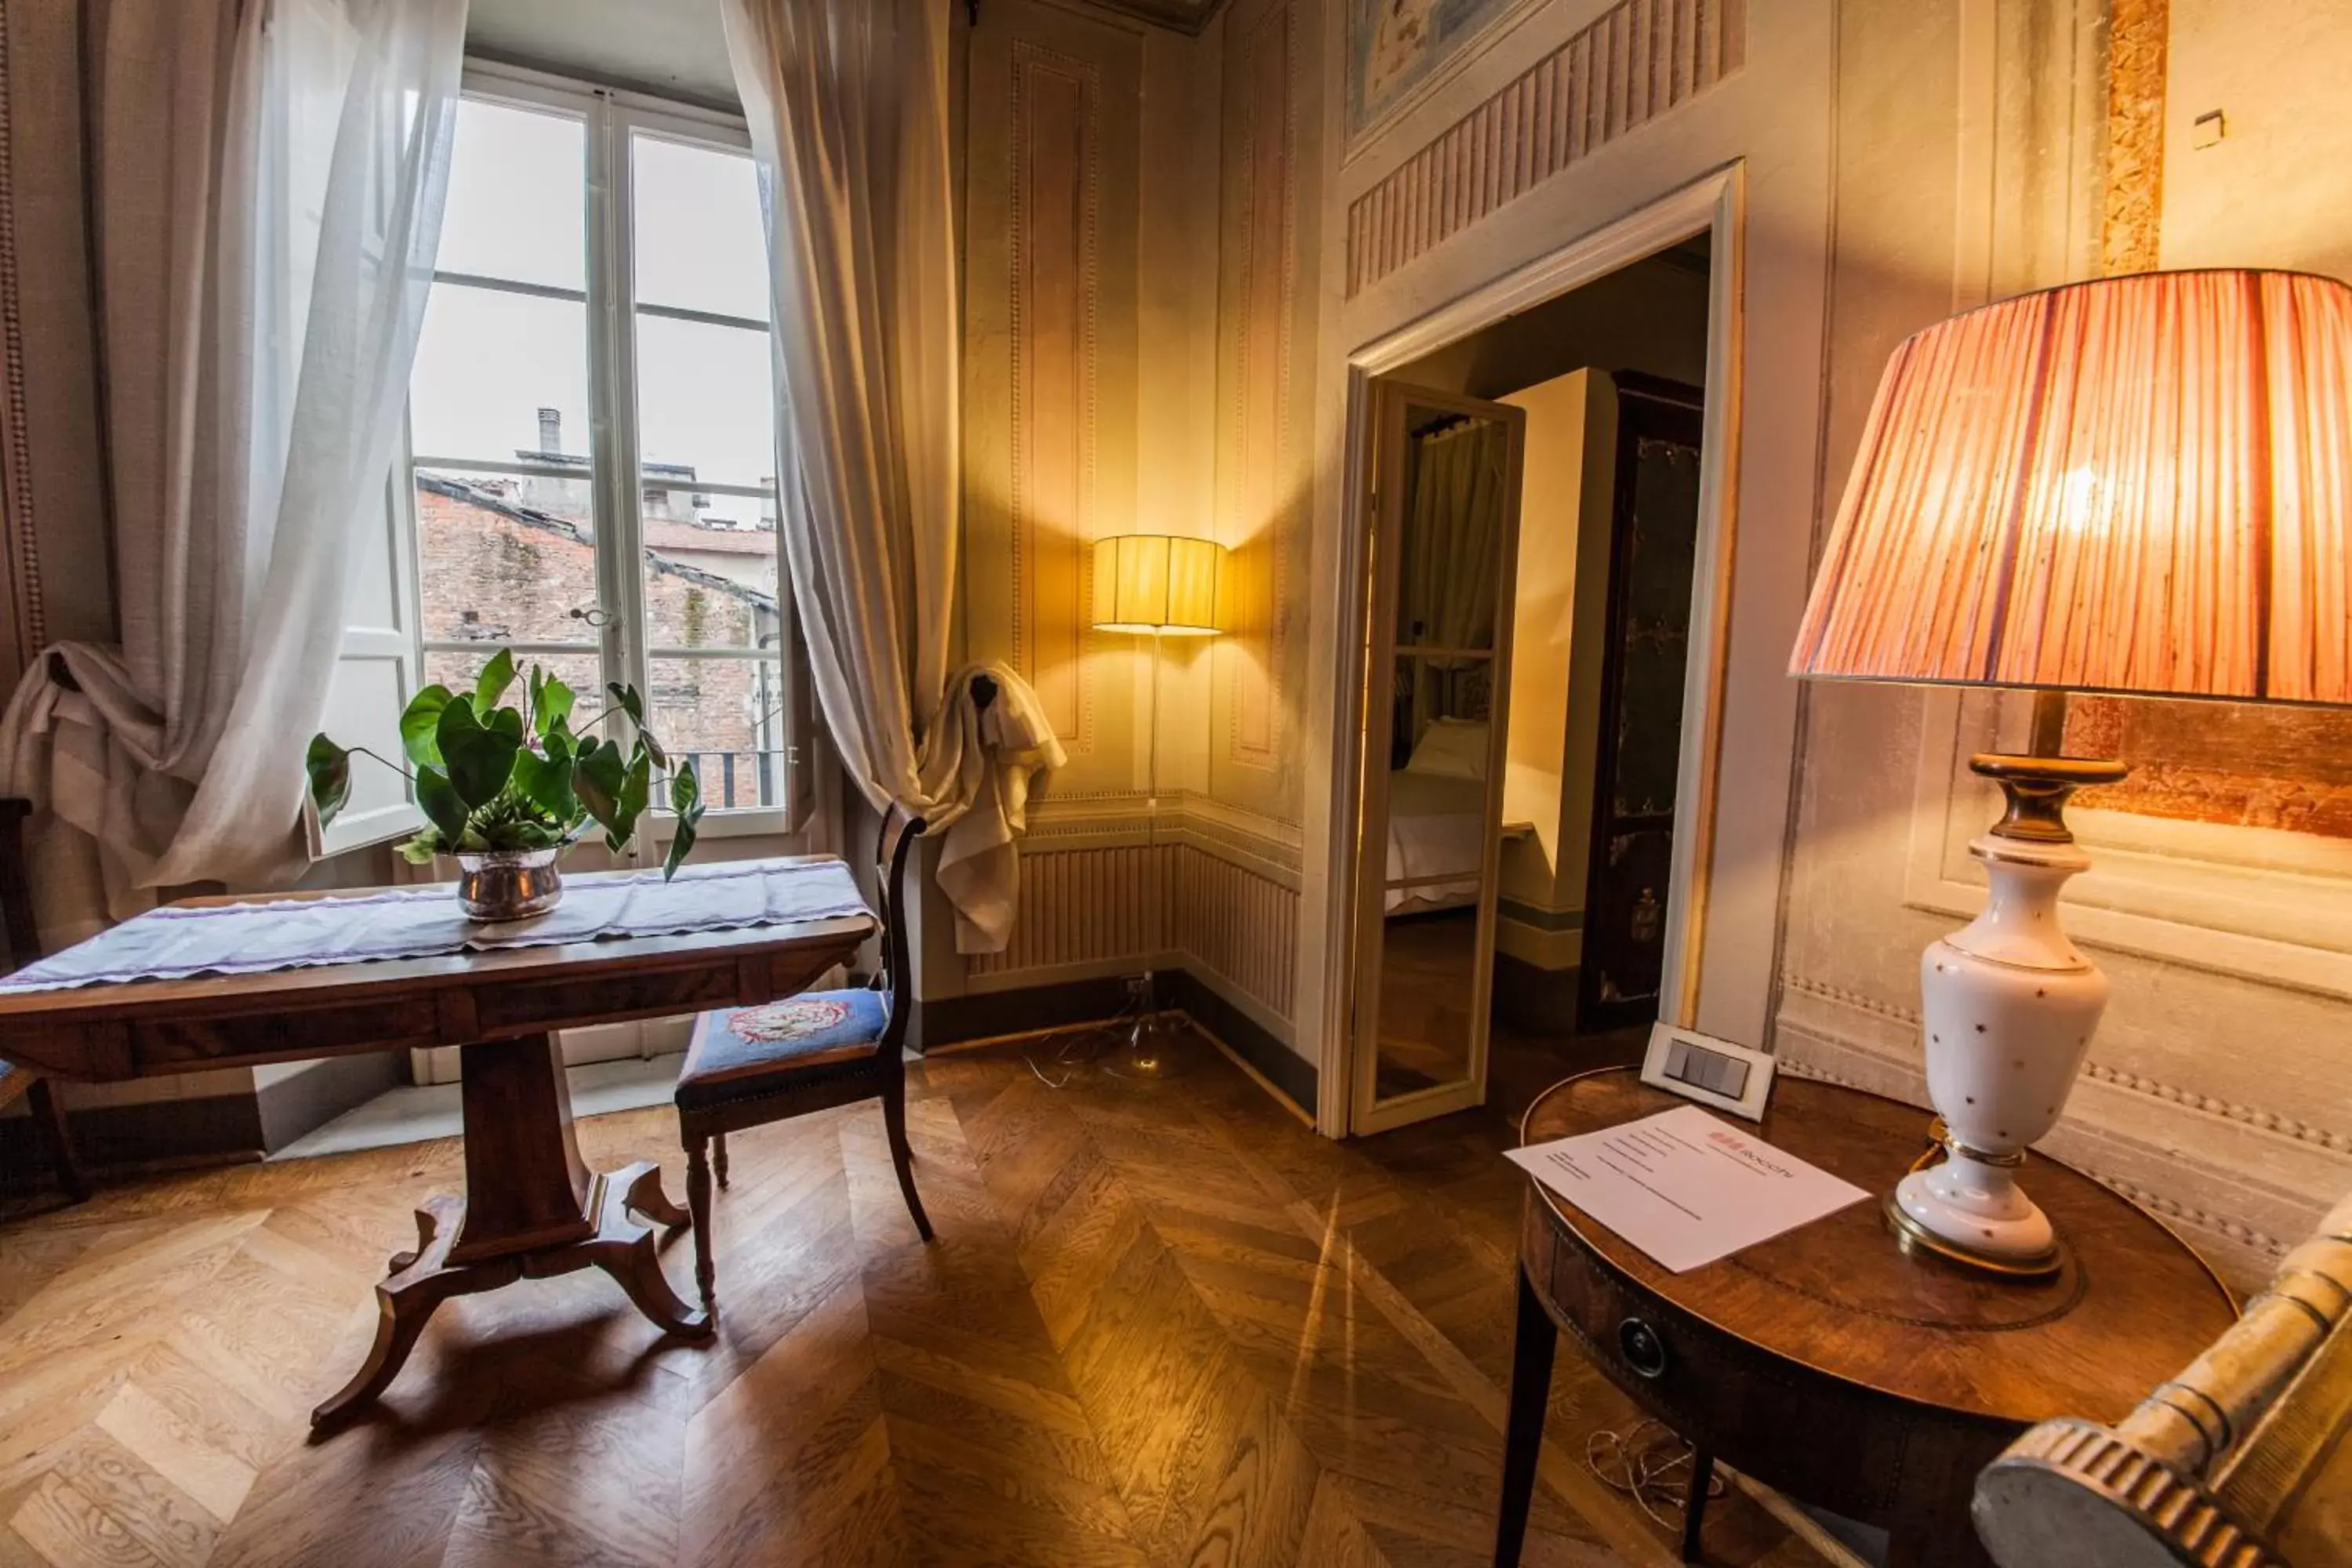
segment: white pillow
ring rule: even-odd
[[[1482,781],[1486,778],[1490,743],[1488,724],[1485,721],[1440,717],[1433,721],[1413,751],[1405,770],[1413,773]]]

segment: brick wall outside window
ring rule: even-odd
[[[483,653],[431,652],[426,655],[426,679],[457,687],[469,683],[492,647],[512,642],[590,640],[594,634],[570,612],[597,605],[595,551],[583,528],[557,518],[529,519],[419,484],[415,499],[423,631],[427,641],[480,641]],[[777,700],[777,672],[772,662],[740,659],[656,658],[648,698],[656,731],[672,752],[697,754],[705,796],[715,808],[725,804],[730,774],[737,806],[761,805],[756,720]],[[645,584],[653,643],[656,647],[747,647],[760,635],[773,636],[776,616],[749,592],[704,572],[662,567],[657,559]],[[540,662],[579,691],[582,719],[604,709],[603,679],[595,652],[517,657],[520,666]],[[768,725],[770,746],[782,743],[773,718]],[[780,782],[781,765],[771,760],[767,776]]]

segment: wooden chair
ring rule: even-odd
[[[5,931],[8,950],[3,973],[39,957],[39,945],[22,840],[22,826],[31,808],[22,798],[0,798],[0,931]],[[29,1096],[30,1122],[37,1135],[45,1137],[58,1184],[71,1202],[79,1203],[89,1197],[89,1187],[75,1154],[66,1116],[48,1079],[36,1071],[0,1060],[0,1110]]]
[[[688,1165],[687,1192],[696,1244],[696,1278],[703,1307],[715,1312],[710,1215],[712,1175],[723,1191],[728,1182],[726,1133],[878,1097],[898,1178],[919,1234],[928,1243],[934,1235],[914,1184],[906,1130],[903,1044],[909,1024],[909,975],[906,924],[907,866],[926,825],[920,817],[909,819],[891,846],[895,808],[885,816],[876,851],[885,966],[869,987],[809,993],[761,1006],[709,1012],[698,1016],[674,1096]]]

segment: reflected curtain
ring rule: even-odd
[[[276,879],[300,865],[301,739],[319,725],[341,637],[352,541],[381,508],[438,237],[461,70],[466,0],[185,0],[178,5],[92,6],[86,14],[89,244],[94,258],[102,483],[111,537],[118,640],[52,646],[26,672],[0,722],[0,786],[52,812],[41,854],[47,923],[70,937],[150,903],[159,884]]]
[[[946,829],[937,878],[957,911],[960,952],[1001,952],[1011,931],[1027,789],[1036,772],[1062,765],[1064,753],[1029,687],[1002,665],[949,672],[961,491],[959,331],[947,79],[947,19],[941,0],[724,0],[727,46],[760,164],[767,217],[783,479],[783,544],[820,705],[846,772],[877,810],[894,802]],[[993,678],[994,700],[981,704],[982,673]]]
[[[1405,527],[1399,590],[1398,644],[1463,648],[1493,648],[1496,608],[1508,438],[1506,428],[1486,419],[1473,419],[1414,437],[1414,484]],[[1485,661],[1436,658],[1416,662],[1409,725],[1401,721],[1396,731],[1414,744],[1438,711],[1455,711],[1436,688],[1446,672],[1485,668]]]

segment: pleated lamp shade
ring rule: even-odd
[[[1906,340],[1887,365],[1811,595],[1790,668],[1801,676],[2334,704],[2352,703],[2352,287],[2326,278],[2276,272],[2218,270],[2147,274],[2071,285],[2000,302],[1949,319]]]
[[[1213,541],[1182,536],[1129,534],[1098,538],[1094,546],[1093,625],[1099,630],[1148,634],[1206,636],[1217,633],[1217,582],[1223,548]]]

